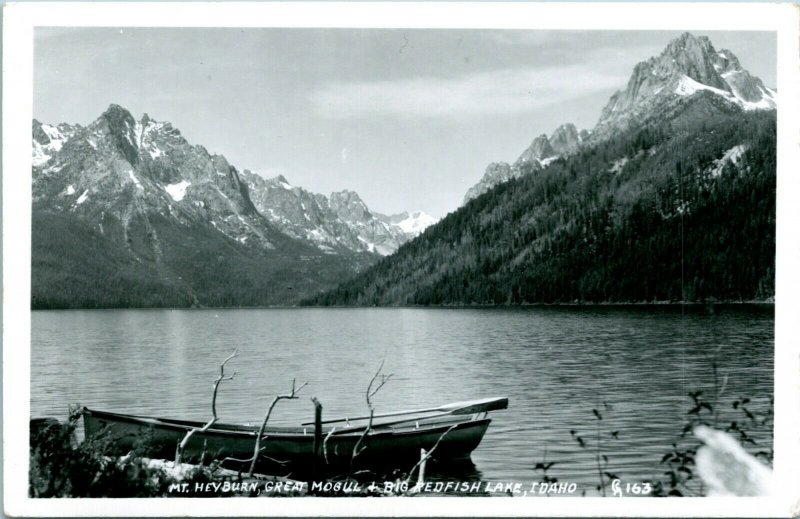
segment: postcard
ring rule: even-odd
[[[795,516],[800,509],[793,473],[798,457],[798,224],[800,214],[798,7],[789,4],[415,3],[298,3],[12,3],[4,5],[3,192],[5,512],[15,516],[376,516]]]

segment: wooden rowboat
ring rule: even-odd
[[[401,416],[407,417],[385,422],[375,422],[361,444],[367,448],[358,456],[359,465],[399,466],[398,462],[413,464],[420,457],[420,449],[430,450],[436,445],[435,456],[437,460],[467,459],[483,438],[491,421],[488,411],[508,408],[508,398],[495,398],[450,404],[436,408],[377,414],[372,419]],[[144,443],[148,455],[172,459],[178,444],[190,430],[203,428],[202,422],[130,415],[95,410],[84,407],[82,411],[86,438],[109,436],[120,452],[126,452]],[[185,447],[183,456],[186,461],[197,461],[203,453],[207,459],[249,459],[253,454],[259,426],[217,423],[204,432],[196,431]],[[315,461],[314,448],[315,427],[267,427],[262,435],[260,465],[289,465],[296,471],[311,467]],[[322,421],[321,436],[324,440],[326,457],[325,466],[336,467],[350,464],[354,448],[366,429],[365,416]],[[360,421],[360,425],[350,424]]]

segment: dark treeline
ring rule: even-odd
[[[290,254],[271,253],[260,248],[246,246],[201,225],[187,227],[153,215],[134,217],[124,233],[119,222],[107,217],[102,231],[67,213],[56,213],[34,208],[32,226],[32,309],[224,306],[254,306],[292,304],[321,285],[331,287],[340,279],[351,276],[357,267],[363,266],[364,258],[348,258],[324,254],[309,246],[303,247],[289,240],[276,243],[276,247],[294,247]]]
[[[622,132],[601,144],[499,186],[468,203],[398,251],[341,286],[305,302],[317,305],[437,305],[583,302],[730,301],[765,299],[774,295],[776,153],[775,112],[700,112],[688,110],[668,124],[651,125]],[[723,154],[741,144],[745,150],[737,161],[719,161]]]

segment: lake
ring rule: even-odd
[[[532,470],[537,461],[557,462],[547,473],[592,494],[597,483],[596,454],[608,455],[608,471],[632,482],[660,476],[664,469],[659,460],[679,436],[692,405],[687,393],[702,389],[710,398],[714,391],[713,362],[717,364],[721,425],[742,417],[730,405],[737,397],[749,397],[751,411],[766,412],[773,389],[774,315],[772,306],[695,307],[655,306],[638,307],[592,306],[588,307],[347,309],[322,308],[165,310],[33,311],[32,315],[31,415],[65,418],[68,404],[76,403],[105,410],[201,420],[209,419],[212,384],[219,372],[219,363],[237,347],[240,355],[225,367],[237,376],[220,387],[217,405],[221,421],[259,423],[274,394],[288,392],[293,380],[309,382],[299,400],[279,402],[271,424],[295,424],[313,419],[312,395],[321,400],[325,417],[366,414],[365,388],[383,359],[392,378],[374,398],[377,412],[440,405],[451,402],[492,396],[509,396],[509,409],[492,413],[494,420],[465,473],[444,476],[495,481],[538,481],[542,475]],[[589,444],[582,449],[570,431]],[[762,443],[771,441],[763,433],[755,438]],[[593,408],[601,412],[602,420],[595,419]]]

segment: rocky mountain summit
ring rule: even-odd
[[[729,50],[716,50],[708,38],[703,36],[697,37],[689,33],[685,33],[678,38],[670,42],[661,54],[636,65],[625,89],[616,92],[602,111],[597,126],[603,133],[628,124],[634,124],[667,108],[681,99],[701,94],[714,96],[732,106],[745,111],[756,110],[770,110],[776,108],[776,92],[764,86],[760,79],[753,76],[742,67],[737,57]]]
[[[512,165],[504,162],[492,163],[487,167],[483,176],[477,184],[468,190],[464,198],[464,204],[489,190],[495,186],[522,175],[527,172],[541,170],[559,157],[566,157],[578,150],[581,144],[587,139],[590,134],[587,130],[578,130],[573,123],[567,123],[558,127],[549,138],[545,133],[535,138],[531,144]]]
[[[392,220],[370,210],[357,193],[347,190],[333,193],[328,197],[310,192],[300,187],[291,185],[283,175],[268,180],[246,169],[242,176],[250,189],[250,195],[258,211],[283,232],[293,237],[311,242],[322,250],[331,252],[343,247],[352,251],[376,253],[382,255],[391,254],[403,243],[416,236],[436,220],[429,217],[424,225],[408,226],[401,220]]]
[[[676,111],[682,109],[686,100],[705,103],[708,107],[695,109],[698,114],[727,110],[739,111],[772,110],[776,109],[776,93],[742,67],[737,57],[730,50],[716,50],[707,37],[685,33],[669,43],[660,55],[637,64],[625,88],[613,94],[604,108],[594,129],[578,131],[573,124],[563,124],[549,137],[542,135],[535,138],[513,165],[501,162],[489,165],[480,181],[466,192],[464,204],[499,184],[522,175],[539,171],[558,158],[567,156],[586,146],[599,144],[623,129],[648,124],[660,125],[671,119]]]
[[[99,118],[86,127],[62,125],[55,127],[34,121],[33,168],[33,194],[34,208],[69,212],[95,225],[103,232],[106,219],[117,220],[125,237],[131,220],[156,214],[186,226],[198,222],[210,225],[225,235],[241,243],[255,243],[272,249],[272,236],[275,232],[257,211],[250,200],[248,186],[241,179],[237,170],[221,155],[211,154],[203,147],[189,144],[172,124],[154,121],[146,114],[137,122],[126,109],[112,104]],[[49,136],[49,142],[42,140],[42,134]]]

